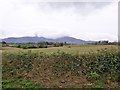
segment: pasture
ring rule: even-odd
[[[43,48],[29,49],[24,49],[12,47],[2,47],[2,50],[3,54],[5,52],[16,52],[23,51],[27,51],[31,50],[37,52],[52,53],[54,52],[61,51],[68,53],[74,54],[77,53],[82,54],[92,52],[97,52],[98,50],[105,49],[105,48],[108,49],[116,48],[117,50],[118,46],[116,45],[89,45],[85,44],[87,45],[65,45],[62,47],[57,47]]]

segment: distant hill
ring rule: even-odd
[[[5,38],[1,40],[4,41],[8,43],[26,43],[33,42],[31,43],[42,42],[65,42],[71,44],[84,44],[89,43],[93,43],[96,41],[87,41],[79,39],[73,38],[74,37],[65,36],[67,37],[62,37],[54,39],[42,37],[18,37],[20,38],[13,37]]]

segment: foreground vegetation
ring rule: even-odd
[[[101,49],[94,51],[96,52],[90,52],[82,54],[78,53],[68,53],[61,50],[49,54],[44,52],[39,52],[32,50],[23,51],[23,50],[15,52],[3,52],[3,71],[2,69],[3,75],[3,88],[106,88],[108,87],[113,88],[117,88],[119,87],[120,77],[120,60],[118,50],[117,48],[113,48],[109,49],[107,48],[103,48],[105,49]]]

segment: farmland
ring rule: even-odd
[[[73,54],[76,53],[82,54],[90,52],[97,52],[97,50],[106,49],[104,48],[110,49],[114,48],[117,49],[118,48],[117,45],[66,45],[62,47],[57,47],[43,48],[39,48],[35,49],[37,48],[33,49],[23,49],[12,47],[4,47],[2,48],[2,52],[14,52],[23,51],[27,51],[31,50],[37,52],[44,52],[49,54],[50,53],[57,52],[59,50],[64,52]]]
[[[13,47],[2,47],[2,54],[3,56],[2,61],[3,67],[2,74],[3,72],[3,77],[2,87],[5,88],[109,88],[118,88],[119,86],[120,62],[118,50],[118,46],[116,45],[91,45],[85,44],[87,45],[65,45],[61,47],[38,48],[30,49],[25,49]]]

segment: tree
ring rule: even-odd
[[[63,46],[63,43],[61,41],[60,46]]]
[[[2,41],[2,44],[8,44],[4,41]]]

